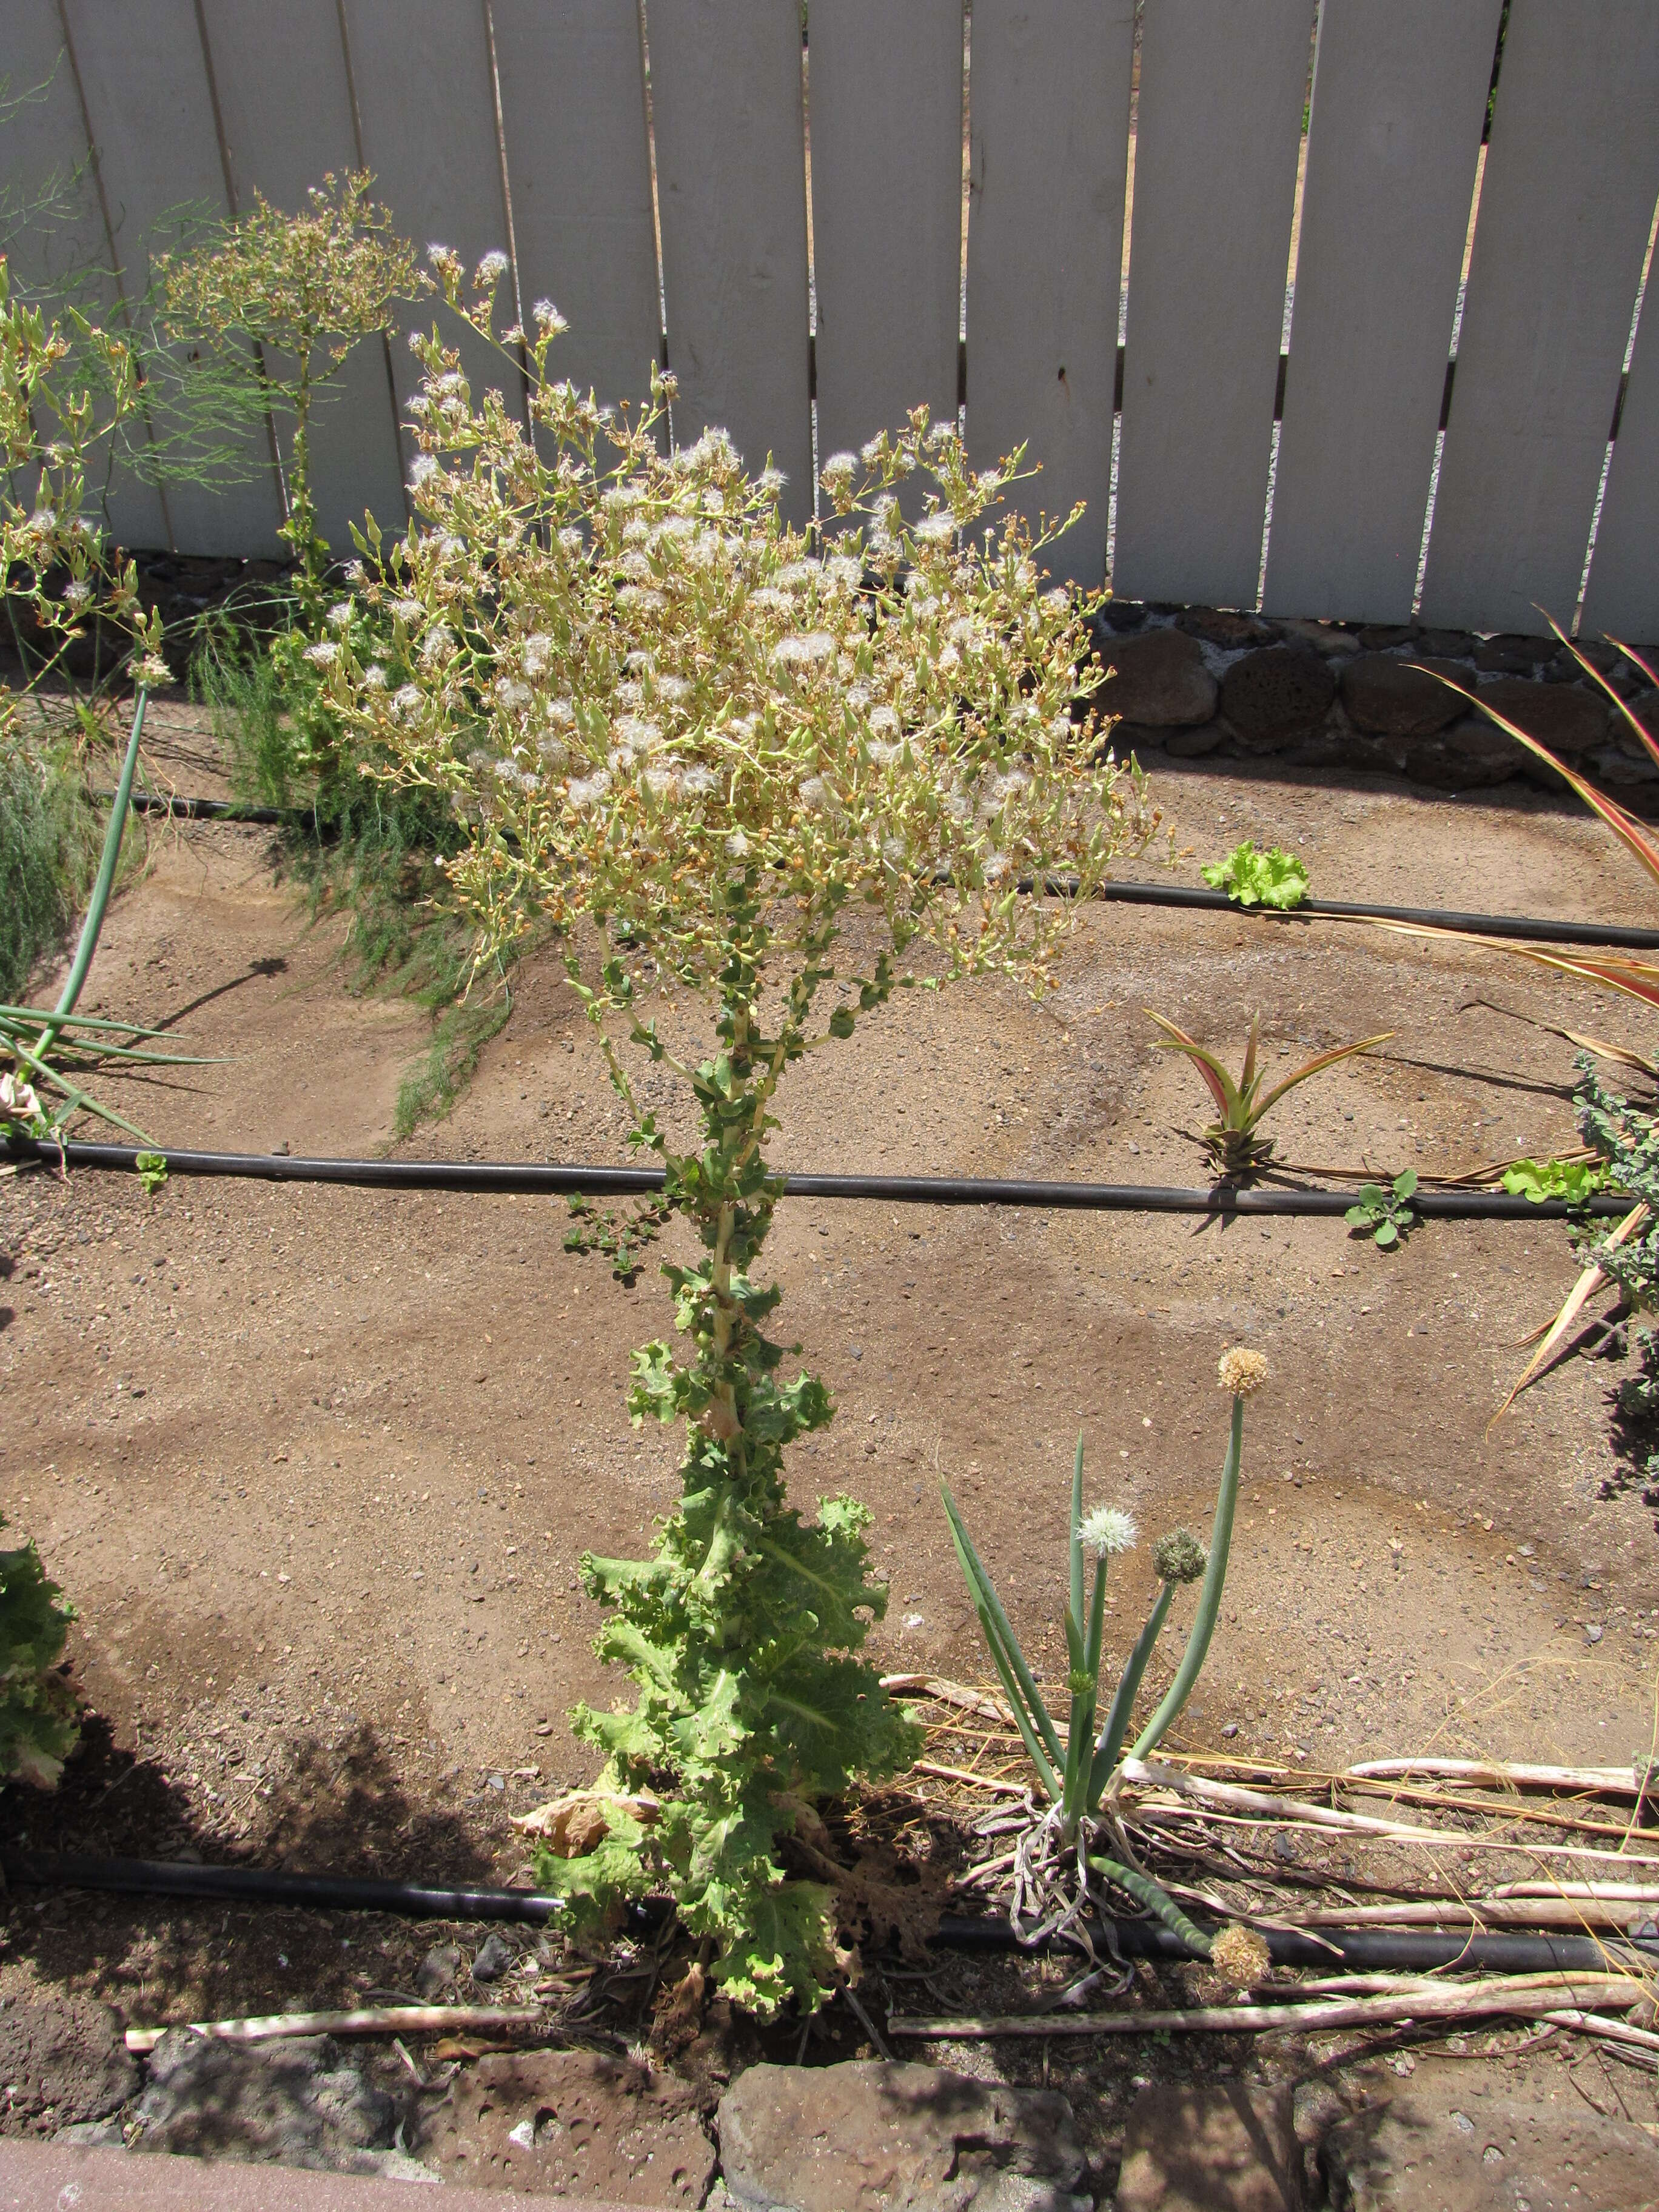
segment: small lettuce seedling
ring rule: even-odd
[[[1362,1186],[1357,1203],[1348,1209],[1344,1217],[1351,1230],[1363,1237],[1370,1236],[1379,1249],[1389,1249],[1397,1245],[1416,1224],[1413,1204],[1419,1183],[1415,1171],[1408,1169],[1401,1172],[1386,1189],[1376,1182]]]
[[[1213,888],[1223,890],[1232,901],[1245,908],[1259,904],[1284,911],[1299,906],[1308,896],[1310,876],[1300,857],[1275,847],[1260,854],[1249,839],[1237,845],[1225,860],[1201,869],[1205,880]]]
[[[1606,1165],[1596,1162],[1551,1159],[1540,1163],[1528,1157],[1513,1162],[1503,1173],[1503,1188],[1511,1194],[1522,1195],[1535,1203],[1560,1199],[1571,1205],[1581,1205],[1607,1186]]]

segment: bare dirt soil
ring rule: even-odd
[[[653,1253],[627,1289],[599,1256],[566,1253],[562,1202],[173,1180],[152,1199],[132,1179],[88,1172],[0,1182],[0,1506],[81,1609],[70,1648],[88,1739],[58,1796],[0,1799],[0,1838],[52,1847],[501,1881],[526,1863],[507,1816],[594,1771],[566,1708],[623,1695],[588,1650],[599,1614],[576,1583],[581,1552],[638,1552],[676,1494],[677,1437],[630,1429],[623,1400],[630,1348],[672,1330]],[[800,1498],[847,1491],[869,1504],[893,1602],[872,1644],[883,1667],[979,1679],[986,1671],[936,1492],[954,1486],[1029,1650],[1056,1672],[1068,1470],[1082,1429],[1091,1500],[1127,1505],[1146,1536],[1208,1519],[1224,1435],[1217,1356],[1239,1341],[1267,1352],[1274,1380],[1249,1407],[1241,1518],[1222,1628],[1182,1740],[1318,1767],[1412,1750],[1616,1765],[1655,1748],[1659,1550],[1636,1450],[1613,1419],[1620,1362],[1569,1363],[1489,1430],[1493,1412],[1577,1269],[1560,1224],[1429,1224],[1390,1256],[1325,1220],[1262,1222],[784,1202],[768,1256],[787,1293],[779,1319],[834,1390],[837,1420],[794,1459]],[[1040,1007],[1000,983],[904,996],[783,1097],[781,1166],[1196,1184],[1206,1100],[1188,1066],[1152,1048],[1154,1006],[1237,1060],[1253,1013],[1273,1066],[1382,1029],[1394,1042],[1296,1091],[1273,1115],[1283,1158],[1322,1167],[1456,1173],[1483,1159],[1572,1144],[1571,1047],[1480,1002],[1653,1048],[1641,1014],[1495,953],[1356,927],[1109,907],[1084,915],[1056,997]],[[307,919],[268,831],[210,823],[155,830],[149,870],[111,910],[86,1006],[174,1030],[217,1063],[105,1087],[164,1146],[368,1155],[388,1145],[398,1074],[427,1041],[427,1019],[401,1002],[355,994],[339,918]],[[1158,791],[1195,867],[1247,836],[1301,851],[1319,895],[1649,921],[1650,900],[1598,827],[1518,790],[1451,802],[1385,781],[1281,783],[1265,774],[1166,776]],[[142,2021],[313,2003],[412,1985],[429,1929],[17,1893],[6,1902],[0,1997],[74,1989]],[[623,1119],[557,960],[538,955],[514,979],[514,1009],[453,1117],[401,1148],[416,1156],[622,1161]],[[155,762],[184,789],[211,787],[186,715],[174,710]],[[1118,1570],[1108,1642],[1138,1627],[1152,1584],[1146,1543]],[[1137,2063],[1070,2051],[1055,2085]]]

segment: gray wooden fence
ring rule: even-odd
[[[0,69],[27,100],[0,125],[0,174],[14,186],[79,167],[88,183],[76,222],[26,233],[15,257],[23,285],[100,267],[111,313],[139,297],[171,212],[244,209],[256,189],[289,207],[325,172],[368,167],[404,231],[477,257],[505,247],[520,302],[551,296],[571,321],[558,368],[607,398],[639,394],[663,349],[679,378],[675,435],[723,425],[754,465],[774,456],[795,520],[811,514],[813,457],[857,444],[919,400],[963,419],[981,463],[1024,439],[1042,472],[1018,495],[1030,509],[1088,508],[1052,565],[1123,595],[1369,620],[1536,632],[1538,608],[1638,639],[1659,638],[1659,329],[1638,317],[1659,195],[1659,0],[1512,0],[1486,131],[1503,0],[811,0],[808,41],[799,0],[0,0]],[[325,529],[340,544],[366,507],[395,526],[404,516],[398,418],[414,365],[399,343],[354,354],[316,441]],[[283,507],[277,454],[253,441],[246,481],[225,493],[118,483],[111,520],[125,541],[192,552],[270,553]],[[480,349],[478,375],[512,383]]]

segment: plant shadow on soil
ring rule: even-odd
[[[284,1778],[273,1787],[256,1836],[233,1842],[193,1819],[187,1797],[160,1760],[118,1747],[102,1716],[88,1712],[79,1747],[51,1796],[14,1790],[0,1795],[0,1848],[415,1880],[426,1883],[490,1884],[499,1878],[471,1809],[412,1806],[373,1726],[359,1720],[334,1749],[313,1736],[295,1744]],[[414,1995],[414,1978],[428,1949],[461,1938],[460,1979],[489,1927],[275,1905],[16,1886],[6,1896],[5,1954],[28,1961],[37,1981],[101,1996],[134,2021],[362,2002],[370,1987]],[[365,1984],[363,1952],[375,1954]]]

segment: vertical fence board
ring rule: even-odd
[[[453,248],[465,266],[468,279],[484,253],[509,249],[484,0],[343,0],[364,159],[376,179],[375,191],[419,250],[434,242]],[[523,380],[518,361],[487,343],[438,304],[428,302],[410,322],[429,330],[434,321],[459,352],[476,404],[489,388],[502,392],[509,411],[522,411]],[[420,368],[403,337],[392,343],[392,374],[401,404],[418,388]],[[497,327],[511,325],[516,313],[511,271],[496,289]]]
[[[1251,606],[1255,599],[1313,0],[1157,0],[1145,13],[1131,247],[1114,588],[1121,596]]]
[[[256,191],[286,212],[301,210],[309,186],[358,167],[356,130],[336,0],[289,0],[279,12],[262,0],[201,0],[237,211],[248,212]],[[311,438],[313,487],[320,530],[339,558],[351,555],[350,526],[369,513],[393,535],[405,521],[395,412],[380,340],[361,340],[343,363],[325,370],[328,387],[315,400]],[[278,410],[276,424],[286,455],[292,424]]]
[[[807,267],[799,19],[797,0],[649,0],[647,13],[670,361],[680,385],[673,425],[682,444],[713,424],[726,429],[752,469],[769,453],[788,479],[782,510],[796,524],[811,517]]]
[[[187,240],[191,222],[222,219],[227,211],[221,155],[195,12],[190,0],[151,0],[140,10],[114,0],[65,0],[65,9],[128,300],[139,303],[151,283],[155,256]],[[252,416],[228,438],[235,480],[204,484],[172,478],[166,487],[176,550],[199,555],[276,555],[281,503],[264,422]],[[155,408],[164,410],[176,386],[161,349],[145,362]],[[186,426],[155,416],[159,434],[179,436]]]
[[[1585,0],[1568,9],[1545,0],[1513,0],[1488,151],[1425,585],[1423,618],[1436,624],[1541,634],[1540,607],[1565,623],[1575,604],[1659,173],[1659,11],[1650,0]]]
[[[11,263],[14,286],[30,298],[68,299],[118,333],[125,326],[111,245],[100,208],[85,125],[56,0],[10,0],[0,60],[14,106],[0,125],[0,204],[12,219],[0,241]],[[107,447],[96,456],[89,483],[107,486],[103,501],[108,528],[118,544],[143,548],[166,547],[171,540],[164,504],[155,489],[125,470],[109,471]],[[62,205],[44,220],[37,210],[40,197],[54,181],[65,194]],[[143,427],[134,424],[132,434],[142,446]]]
[[[956,417],[961,287],[963,19],[961,0],[909,0],[899,9],[881,0],[814,0],[810,17],[809,104],[811,144],[818,422],[821,456],[860,446],[880,428],[902,426],[907,410],[926,401],[936,419]]]
[[[1492,55],[1503,0],[1325,0],[1314,91],[1291,335],[1266,585],[1267,607],[1288,614],[1401,623],[1409,618]]]
[[[1103,580],[1109,488],[1117,328],[1134,13],[1133,0],[979,0],[974,10],[970,88],[971,153],[968,267],[968,441],[977,466],[986,466],[1024,441],[1026,466],[1042,465],[1039,477],[1012,487],[1010,501],[1035,521],[1040,510],[1063,516],[1078,499],[1086,502],[1085,517],[1047,556],[1054,572],[1095,587]]]
[[[550,351],[550,373],[612,403],[646,397],[660,337],[658,278],[637,0],[588,0],[586,6],[547,6],[546,0],[492,0],[507,166],[523,302],[527,313],[537,298],[550,297],[571,325]]]
[[[1659,299],[1650,274],[1594,552],[1583,617],[1584,634],[1608,631],[1631,643],[1659,647],[1659,532],[1655,529],[1655,495],[1659,484]]]
[[[111,313],[118,295],[107,277],[111,253],[89,171],[89,150],[56,0],[9,0],[0,62],[9,106],[0,122],[0,245],[11,260],[13,277],[33,295],[88,283],[102,311]],[[53,184],[67,188],[67,204],[43,219],[36,210],[42,194]]]

